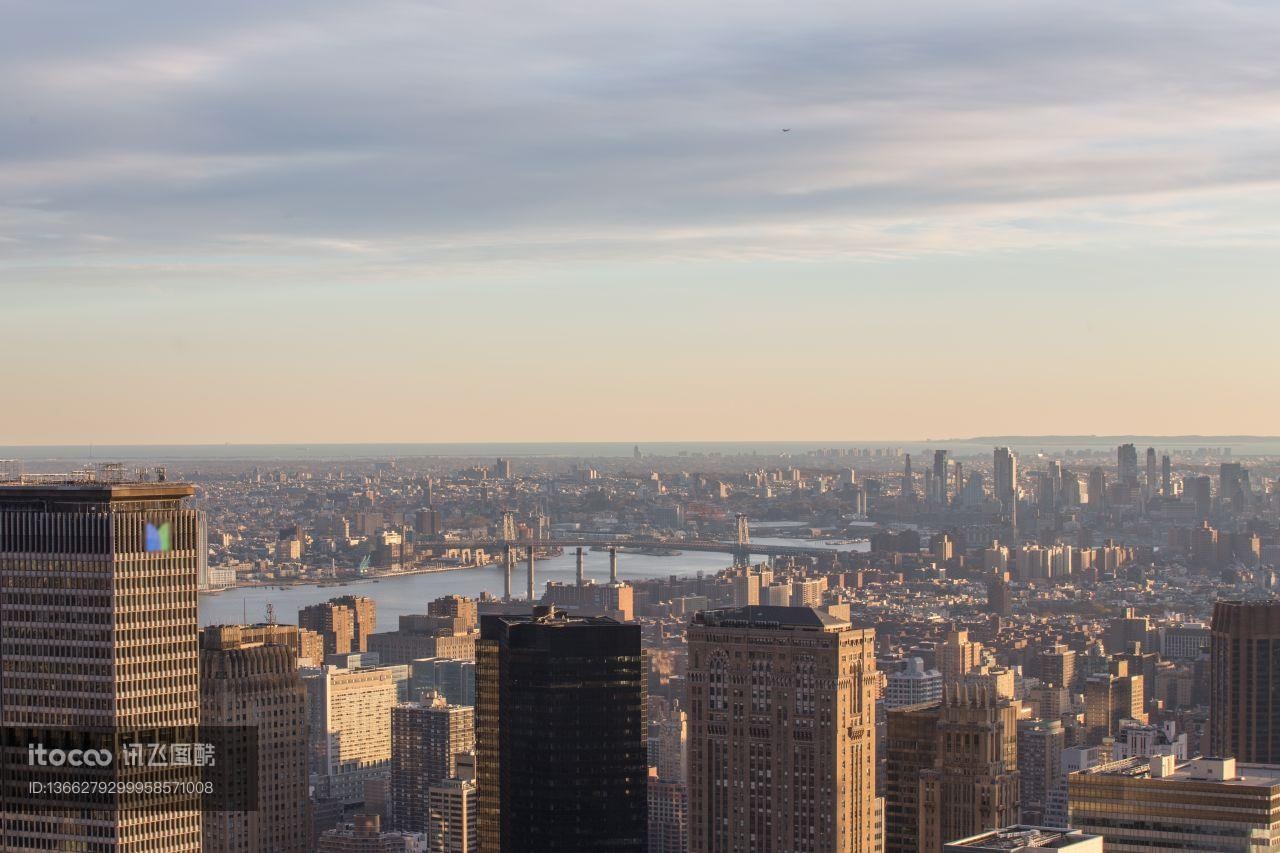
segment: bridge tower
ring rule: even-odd
[[[735,565],[744,567],[750,565],[750,538],[748,516],[739,512],[736,516],[736,546],[734,552]]]
[[[505,542],[512,542],[516,540],[516,535],[515,512],[509,509],[502,512],[502,528],[501,539]]]

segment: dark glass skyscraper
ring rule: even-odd
[[[532,615],[489,615],[481,617],[481,638],[477,646],[477,767],[481,853],[522,853],[526,851],[642,851],[646,850],[647,782],[645,679],[640,626],[602,617],[574,618],[548,607],[537,607]]]
[[[1234,757],[1240,762],[1272,764],[1280,762],[1280,601],[1221,601],[1215,603],[1211,627],[1211,681],[1210,748],[1213,756]]]

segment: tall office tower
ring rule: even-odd
[[[1221,504],[1235,513],[1243,512],[1247,508],[1251,490],[1249,481],[1248,470],[1240,462],[1220,463],[1219,495]]]
[[[512,475],[512,466],[509,460],[498,458],[495,464],[495,477],[499,479],[511,479]]]
[[[943,644],[937,647],[937,658],[944,685],[950,685],[960,682],[969,671],[980,664],[982,657],[983,643],[968,640],[968,631],[963,629],[952,629],[948,634]]]
[[[1157,454],[1155,448],[1149,447],[1146,452],[1145,467],[1146,486],[1149,493],[1153,494],[1157,491],[1158,485],[1157,474]]]
[[[417,510],[415,514],[414,530],[419,536],[429,538],[438,536],[440,532],[440,512],[433,507],[424,507]]]
[[[901,499],[905,502],[915,502],[916,496],[912,469],[911,454],[905,454],[904,470],[901,482]]]
[[[1136,448],[1131,442],[1117,447],[1117,476],[1119,481],[1127,485],[1137,485],[1138,469]]]
[[[1017,766],[1017,723],[1020,703],[998,698],[992,690],[962,685],[945,689],[937,731],[939,742],[934,768],[920,773],[919,850],[923,853],[939,853],[946,842],[1017,823],[1020,809],[1020,781]]]
[[[1103,468],[1095,466],[1089,473],[1087,481],[1088,505],[1091,510],[1097,510],[1105,507],[1107,502],[1106,487],[1106,476]]]
[[[1004,519],[1013,535],[1017,537],[1018,525],[1018,491],[1017,458],[1008,447],[997,447],[994,453],[993,480],[993,489],[995,497],[1000,501]]]
[[[1161,459],[1161,484],[1160,491],[1162,496],[1169,498],[1173,498],[1171,463],[1171,459],[1168,454],[1164,454]]]
[[[431,827],[429,802],[431,787],[455,775],[457,755],[473,752],[475,745],[474,707],[449,705],[442,697],[436,696],[429,701],[398,704],[391,709],[391,775],[390,779],[391,809],[391,824],[392,828],[426,833]]]
[[[688,630],[690,725],[690,852],[822,850],[840,853],[871,853],[876,844],[874,652],[874,632],[812,608],[750,607],[698,612]]]
[[[257,731],[257,811],[207,812],[203,818],[204,853],[243,851],[247,853],[307,853],[310,830],[306,691],[297,670],[297,626],[273,625],[269,626],[214,626],[201,631],[200,681],[201,723],[206,726],[250,726]]]
[[[1183,479],[1184,487],[1184,492],[1195,505],[1197,516],[1203,519],[1208,517],[1212,508],[1212,482],[1210,476],[1202,475]]]
[[[884,817],[885,828],[884,853],[919,853],[920,774],[935,767],[938,750],[938,724],[941,717],[941,705],[936,703],[894,708],[886,712],[886,775]]]
[[[390,667],[351,669],[326,666],[321,669],[303,671],[303,681],[308,691],[310,739],[310,763],[317,798],[333,798],[348,804],[363,802],[365,780],[386,776],[391,758],[390,710],[397,704],[396,671]]]
[[[1104,763],[1069,775],[1069,824],[1076,829],[1105,836],[1107,850],[1158,853],[1180,850],[1250,853],[1280,847],[1280,767],[1261,764],[1237,764],[1236,759],[1197,758],[1183,763],[1170,754]]]
[[[0,485],[0,726],[40,729],[102,730],[127,733],[199,724],[199,671],[197,584],[200,512],[183,507],[195,488],[171,482],[132,483],[68,481],[60,483]],[[201,817],[197,800],[180,798],[164,808],[53,810],[45,798],[5,801],[0,817],[0,845],[5,851],[62,849],[94,853],[124,850],[200,851]],[[129,782],[131,770],[124,769],[116,778]]]
[[[922,658],[911,657],[903,669],[887,674],[884,701],[885,708],[890,709],[898,707],[938,702],[942,695],[943,678],[939,670],[925,670]]]
[[[948,473],[947,450],[935,450],[933,460],[933,485],[934,493],[930,496],[933,501],[940,504],[946,504],[948,497]]]
[[[427,849],[431,853],[478,853],[479,843],[477,827],[478,811],[478,798],[475,777],[474,753],[456,756],[456,772],[453,776],[432,786],[429,791],[429,805],[431,828],[428,834],[429,842]]]
[[[1075,651],[1062,644],[1056,644],[1040,652],[1040,677],[1043,683],[1052,687],[1072,688],[1075,682]]]
[[[1280,696],[1277,692],[1280,681],[1280,601],[1220,601],[1215,603],[1211,626],[1210,659],[1211,700],[1210,713],[1210,749],[1214,756],[1234,757],[1243,762],[1280,764]]]
[[[1141,672],[1131,674],[1126,660],[1112,660],[1110,673],[1091,676],[1085,682],[1085,731],[1088,743],[1092,745],[1100,744],[1103,738],[1113,736],[1118,733],[1124,720],[1133,719],[1145,724],[1147,720],[1144,704],[1144,678]]]
[[[477,691],[476,724],[480,843],[486,853],[595,850],[642,852],[646,847],[647,776],[645,699],[647,674],[642,650],[640,626],[601,617],[574,617],[541,605],[530,615],[483,615],[477,651]]]
[[[1049,824],[1046,815],[1052,795],[1062,783],[1062,751],[1065,747],[1065,729],[1060,719],[1046,720],[1018,720],[1017,748],[1020,790],[1021,820],[1028,823]]]
[[[345,654],[368,651],[368,637],[376,626],[376,601],[364,596],[343,596],[301,609],[298,614],[299,627],[317,632],[325,638],[325,654]]]

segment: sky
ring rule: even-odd
[[[873,440],[999,434],[1280,434],[1273,351],[1280,280],[1280,3],[1212,0],[969,2],[648,0],[642,2],[332,2],[106,3],[10,0],[0,15],[0,445],[293,442]]]

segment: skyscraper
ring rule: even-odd
[[[944,643],[937,647],[938,668],[941,672],[943,684],[948,686],[963,680],[964,676],[981,663],[983,647],[981,642],[969,640],[968,630],[954,629],[949,631]]]
[[[368,651],[368,637],[376,626],[376,604],[372,599],[362,596],[343,596],[301,609],[298,614],[299,626],[317,632],[325,638],[325,654],[344,654]]]
[[[993,486],[995,497],[1000,501],[1003,511],[1011,526],[1016,529],[1017,495],[1017,458],[1009,447],[998,447],[994,449],[993,468]]]
[[[476,728],[480,842],[484,853],[597,850],[642,853],[646,848],[647,777],[645,704],[646,676],[639,624],[624,624],[605,617],[571,617],[550,607],[536,607],[531,615],[482,615],[480,640],[477,644],[477,691]]]
[[[391,828],[425,833],[431,828],[430,813],[430,792],[433,787],[455,775],[455,762],[458,755],[471,752],[475,745],[474,708],[449,704],[441,697],[437,696],[427,701],[398,704],[391,709]]]
[[[310,738],[310,763],[318,797],[338,799],[347,804],[363,802],[365,780],[386,776],[390,765],[391,753],[390,713],[398,698],[395,670],[389,667],[353,669],[326,666],[320,669],[304,671],[303,681],[308,691]]]
[[[1242,762],[1280,764],[1280,601],[1220,601],[1215,603],[1212,617],[1210,649],[1211,695],[1210,718],[1210,748],[1214,756],[1233,757]]]
[[[1117,475],[1120,482],[1126,485],[1136,486],[1138,477],[1137,452],[1134,444],[1130,443],[1117,447]]]
[[[0,485],[0,725],[14,727],[133,732],[199,724],[199,663],[197,605],[199,513],[183,504],[195,492],[191,485],[166,482],[104,482],[68,480],[60,483]],[[121,850],[163,850],[167,853],[199,853],[202,844],[199,804],[194,798],[176,800],[166,807],[123,811],[113,808],[52,811],[39,800],[8,802],[0,816],[0,841],[5,851],[69,849],[93,853]]]
[[[822,850],[837,853],[871,853],[876,843],[875,765],[874,632],[812,608],[760,606],[698,612],[688,629],[690,726],[690,852],[697,853],[728,851]]]
[[[938,743],[934,768],[920,774],[919,849],[922,853],[939,853],[949,841],[1017,823],[1020,810],[1020,781],[1017,766],[1017,721],[1020,704],[999,698],[993,690],[977,686],[946,687],[937,729]]]
[[[257,810],[234,812],[206,812],[203,819],[204,853],[307,853],[310,833],[306,691],[297,671],[297,626],[251,626],[247,632],[240,626],[214,626],[201,631],[200,683],[201,723],[207,726],[252,726],[257,732]]]
[[[919,853],[920,774],[935,767],[938,750],[938,723],[941,716],[940,702],[888,709],[886,729],[885,844],[885,853]]]

